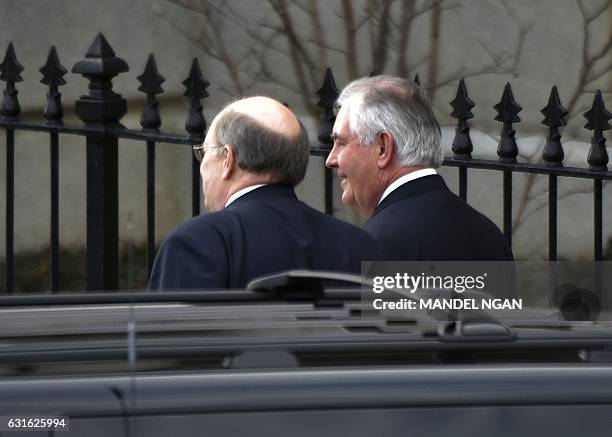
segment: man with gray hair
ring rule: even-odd
[[[512,260],[512,255],[501,232],[492,222],[450,191],[435,169],[441,165],[443,156],[440,144],[440,128],[428,100],[418,85],[401,78],[388,76],[375,76],[354,81],[344,88],[338,99],[339,108],[332,134],[334,145],[325,164],[337,170],[342,190],[342,201],[355,208],[367,220],[366,229],[383,243],[387,260],[425,261],[499,261]]]
[[[194,146],[194,154],[199,161],[206,208],[210,211],[188,221],[172,232],[164,241],[155,260],[149,284],[150,290],[244,288],[249,281],[257,277],[291,269],[323,270],[359,274],[361,270],[361,261],[382,259],[382,245],[363,230],[317,211],[297,199],[293,189],[304,177],[309,157],[307,135],[298,118],[281,103],[267,97],[251,97],[231,103],[213,120],[203,143]]]

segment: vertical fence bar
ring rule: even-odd
[[[156,157],[155,142],[151,141],[147,141],[147,260],[148,276],[150,276],[156,252],[155,241],[155,167]]]
[[[333,174],[330,168],[325,167],[324,172],[325,170],[325,182],[324,180],[325,188],[324,186],[325,192],[325,213],[333,216]]]
[[[593,135],[591,139],[591,146],[587,160],[590,170],[595,172],[606,171],[609,160],[605,143],[604,131],[610,129],[609,121],[612,115],[605,107],[600,89],[598,90],[594,97],[593,103],[591,109],[582,115],[588,120],[585,128],[593,131]],[[595,261],[601,261],[603,257],[602,242],[602,180],[595,177],[594,182],[594,255]]]
[[[89,126],[100,131],[87,133],[87,290],[114,290],[118,287],[118,138],[114,131],[127,110],[127,101],[112,90],[112,79],[118,74],[129,70],[128,66],[122,59],[118,58],[102,34],[98,34],[88,51],[85,59],[77,63],[72,69],[73,73],[81,74],[89,80],[89,94],[80,97],[75,104],[75,111],[78,117]]]
[[[203,77],[198,60],[194,57],[191,67],[189,76],[183,83],[186,89],[185,96],[189,98],[189,109],[185,128],[193,140],[193,144],[202,142],[206,129],[206,121],[203,115],[203,107],[200,100],[209,96],[206,90],[210,83]],[[192,158],[192,216],[196,216],[200,214],[200,198],[199,163],[190,151]]]
[[[144,72],[136,78],[141,84],[138,90],[147,94],[146,100],[140,123],[144,131],[158,132],[161,125],[161,117],[158,108],[158,103],[155,95],[163,93],[162,85],[165,80],[158,72],[154,55],[150,54],[147,61]],[[155,178],[156,146],[155,142],[150,140],[146,142],[147,148],[147,254],[147,276],[150,276],[156,252],[155,241]]]
[[[603,259],[602,240],[602,179],[595,179],[594,182],[594,261],[600,261]]]
[[[549,128],[546,142],[543,153],[543,159],[549,167],[559,167],[563,165],[564,153],[561,141],[560,127],[567,125],[565,119],[568,113],[562,104],[558,93],[557,86],[552,86],[547,105],[540,111],[545,117],[542,123]],[[553,175],[549,175],[549,209],[548,213],[549,217],[549,261],[557,261],[557,208],[558,194],[557,176]]]
[[[549,261],[557,261],[557,176],[551,175],[549,177],[549,193],[548,197],[549,205],[549,256],[548,254]]]
[[[50,132],[50,153],[51,187],[51,275],[51,291],[56,294],[59,290],[59,201],[59,136],[58,132]]]
[[[559,167],[563,165],[564,155],[559,128],[566,125],[565,118],[569,112],[562,105],[556,86],[552,86],[547,106],[540,111],[545,117],[541,123],[549,127],[547,139],[543,153],[543,159],[549,167]],[[548,270],[549,284],[549,302],[552,306],[556,304],[557,281],[557,213],[558,191],[557,176],[549,175],[548,213],[549,219],[549,252],[548,256],[549,262]]]
[[[51,202],[50,221],[51,252],[50,267],[51,273],[50,284],[51,292],[56,294],[59,290],[60,273],[59,246],[59,134],[57,130],[50,130],[50,159],[51,187],[50,198]],[[43,112],[49,126],[58,126],[63,124],[63,108],[59,86],[67,84],[63,78],[67,71],[60,63],[56,48],[52,47],[49,52],[46,64],[38,70],[44,75],[40,82],[50,87]]]
[[[459,167],[459,197],[461,198],[465,201],[467,201],[467,168],[465,167]]]
[[[8,128],[6,131],[6,227],[5,231],[6,235],[5,248],[5,292],[12,295],[14,288],[14,130]]]
[[[582,115],[588,120],[585,128],[593,131],[593,135],[591,138],[591,147],[587,159],[589,165],[589,169],[594,172],[606,171],[609,160],[606,148],[606,140],[603,132],[612,128],[608,122],[612,118],[612,114],[605,107],[601,91],[599,89],[594,96],[592,107],[588,111]],[[600,262],[603,258],[602,225],[602,209],[603,205],[602,192],[602,179],[594,178],[594,256],[595,294],[600,300],[603,298],[602,281],[602,267]]]
[[[5,264],[5,290],[7,294],[13,293],[14,289],[14,169],[14,129],[6,129],[6,218]],[[3,98],[0,109],[0,114],[4,120],[18,121],[21,111],[20,105],[17,97],[18,93],[15,84],[22,81],[20,74],[23,70],[17,59],[12,41],[8,46],[4,59],[0,65],[0,80],[5,81],[6,85],[3,94]]]
[[[199,164],[191,152],[192,160],[192,216],[196,216],[200,214],[200,185]]]
[[[520,121],[518,114],[523,108],[515,101],[510,84],[508,82],[504,89],[501,100],[493,107],[498,113],[496,120],[502,122],[503,125],[497,152],[500,161],[504,162],[515,163],[518,155],[518,148],[515,137],[515,131],[512,124]],[[512,248],[512,170],[504,171],[503,180],[503,230],[509,248]]]
[[[549,304],[554,305],[555,301],[555,294],[557,287],[557,266],[555,262],[557,259],[557,187],[557,176],[549,175],[549,192],[548,196],[549,206],[548,210],[549,222],[549,229],[548,280],[549,285],[548,289],[549,295]]]
[[[453,109],[451,116],[457,118],[458,122],[452,146],[452,150],[456,158],[471,159],[471,155],[473,147],[470,135],[470,128],[468,122],[469,119],[473,118],[473,114],[471,110],[475,105],[468,95],[464,79],[461,77],[457,90],[456,97],[449,103]],[[465,201],[467,201],[467,167],[461,166],[459,169],[459,196]]]
[[[602,279],[602,267],[600,262],[603,258],[602,241],[602,206],[603,202],[602,195],[602,179],[595,179],[594,182],[594,250],[595,272],[594,271],[595,279],[595,294],[601,302],[603,298]]]
[[[117,137],[87,135],[87,285],[87,290],[114,290],[118,288],[118,146]]]
[[[503,229],[506,240],[509,248],[512,249],[512,171],[504,171],[503,180]]]
[[[333,141],[331,135],[335,119],[335,106],[339,93],[331,69],[327,67],[322,86],[317,92],[319,99],[317,106],[321,108],[320,125],[318,138],[321,149],[331,151],[333,145]],[[330,168],[324,167],[324,205],[325,213],[333,216],[333,173]]]
[[[549,167],[558,167],[563,165],[564,155],[559,128],[566,125],[565,117],[569,114],[562,104],[556,86],[552,86],[547,106],[540,111],[545,117],[541,123],[549,127],[547,139],[543,153],[543,159]],[[549,261],[557,261],[557,176],[549,175]]]

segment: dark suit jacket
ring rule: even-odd
[[[363,230],[322,213],[299,201],[290,186],[274,184],[258,188],[240,197],[223,210],[194,217],[173,231],[164,241],[155,260],[148,289],[209,289],[242,288],[251,280],[260,276],[290,269],[324,270],[360,274],[362,260],[374,260],[382,258],[382,245]]]
[[[451,192],[439,175],[430,175],[408,182],[392,192],[377,206],[372,216],[366,224],[366,229],[383,243],[387,260],[411,261],[505,261],[514,259],[503,235],[494,223]]]

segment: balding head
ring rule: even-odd
[[[279,102],[267,97],[258,96],[243,99],[233,102],[217,115],[210,127],[210,133],[215,140],[216,144],[221,146],[230,145],[237,157],[239,167],[246,172],[267,176],[270,181],[295,186],[302,180],[305,174],[309,155],[307,134],[297,117],[289,109]]]
[[[301,129],[300,123],[295,114],[284,105],[277,101],[268,97],[260,96],[256,96],[239,100],[228,105],[224,110],[230,110],[241,114],[250,116],[256,123],[272,132],[286,136],[298,136]]]

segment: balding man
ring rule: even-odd
[[[172,232],[163,242],[154,264],[149,285],[152,290],[187,289],[228,289],[243,288],[251,280],[260,276],[291,269],[323,270],[360,274],[360,261],[381,259],[382,245],[363,230],[324,214],[298,201],[293,188],[304,178],[309,156],[307,135],[297,117],[281,103],[267,97],[253,97],[234,102],[225,108],[212,122],[203,144],[194,146],[194,152],[199,160],[206,208],[210,211],[188,221]]]
[[[514,258],[501,232],[494,223],[451,192],[435,169],[441,165],[443,156],[440,144],[440,127],[434,115],[429,101],[417,85],[404,79],[390,76],[377,76],[356,80],[343,89],[338,99],[339,110],[333,129],[334,146],[326,162],[327,167],[336,168],[341,182],[343,202],[352,206],[367,219],[366,229],[382,242],[388,260],[419,261],[507,261]]]

